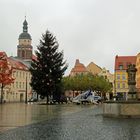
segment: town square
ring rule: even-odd
[[[47,106],[39,105],[12,104],[8,104],[1,107],[0,113],[3,113],[3,116],[0,116],[1,120],[0,121],[1,126],[0,129],[0,140],[10,140],[8,139],[16,140],[20,140],[18,139],[25,140],[55,140],[53,139],[62,140],[78,140],[76,139],[89,140],[93,139],[102,140],[102,139],[109,140],[120,140],[118,139],[128,140],[130,139],[139,140],[139,136],[140,120],[138,119],[132,119],[104,118],[102,115],[102,108],[99,104],[98,106],[88,105],[76,106],[71,104],[69,105],[64,104],[62,105],[51,105]],[[15,112],[11,110],[16,109]]]
[[[140,2],[136,1],[135,2],[123,0],[113,1],[109,0],[105,1],[91,0],[62,0],[58,1],[40,0],[41,1],[26,0],[16,1],[0,0],[0,13],[1,17],[0,26],[1,33],[0,46],[0,140],[139,140],[140,134],[140,48],[140,19],[140,11],[139,6]]]

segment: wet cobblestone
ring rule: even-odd
[[[139,140],[140,138],[140,119],[127,119],[103,118],[101,114],[102,114],[102,106],[94,106],[90,107],[86,106],[75,112],[65,113],[61,115],[55,116],[55,117],[48,120],[43,120],[43,121],[28,125],[19,127],[14,129],[5,131],[0,133],[0,140]]]

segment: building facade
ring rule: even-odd
[[[92,73],[94,75],[98,75],[102,70],[102,68],[97,65],[93,62],[89,63],[87,67],[86,67],[88,72]]]
[[[97,74],[100,76],[102,76],[106,79],[111,83],[115,82],[114,81],[114,75],[109,72],[110,71],[105,68],[103,68],[100,73]]]
[[[32,41],[31,36],[28,32],[28,24],[26,20],[26,18],[23,23],[23,32],[20,34],[18,39],[19,43],[17,47],[17,57],[24,60],[25,61],[31,61],[32,57],[32,52],[33,46],[32,48],[31,41]]]
[[[87,74],[88,72],[85,66],[83,65],[85,64],[80,63],[79,59],[76,59],[76,60],[75,64],[70,73],[70,76],[74,76],[78,74]]]
[[[15,79],[13,83],[9,85],[7,85],[4,89],[3,101],[10,102],[24,102],[31,98],[32,96],[32,89],[30,85],[31,77],[31,75],[29,71],[30,63],[32,59],[32,57],[36,57],[34,56],[33,56],[32,52],[33,46],[32,48],[31,41],[32,41],[31,36],[28,32],[28,24],[26,20],[26,18],[23,23],[23,32],[19,35],[17,49],[17,56],[15,57],[7,57],[8,64],[12,67],[12,77]]]
[[[126,71],[129,65],[132,64],[136,64],[136,56],[118,56],[118,54],[115,58],[115,65],[114,80],[114,91],[118,97],[122,99],[126,99],[127,98],[128,88],[128,78],[127,71]]]
[[[3,100],[7,102],[24,102],[26,99],[26,94],[27,96],[27,101],[30,97],[31,99],[32,94],[32,90],[30,84],[31,79],[31,75],[28,69],[28,67],[19,61],[18,61],[11,57],[7,57],[8,62],[9,64],[12,68],[12,77],[14,78],[14,82],[12,84],[8,85],[4,88],[4,93]]]
[[[140,53],[137,54],[136,62],[136,66],[137,70],[136,75],[136,81],[137,95],[139,100],[140,98]]]
[[[110,71],[105,68],[103,68],[99,74],[98,72],[98,76],[102,76],[108,81],[110,81],[108,82],[112,85],[113,89],[112,87],[112,93],[106,93],[106,97],[109,99],[112,99],[114,95],[114,75],[109,72]]]

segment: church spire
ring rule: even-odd
[[[25,19],[23,23],[23,32],[26,32],[27,34],[28,30],[28,24],[26,20],[26,16],[25,15]]]
[[[31,37],[29,33],[28,32],[28,24],[26,20],[26,16],[25,15],[25,19],[23,23],[23,32],[19,35],[19,39],[27,39],[31,40]]]
[[[27,61],[28,59],[28,61],[32,60],[32,50],[31,39],[32,41],[30,34],[28,32],[28,24],[26,20],[26,16],[25,15],[25,19],[23,23],[23,31],[19,36],[18,41],[19,39],[19,43],[17,47],[17,56],[22,59]]]

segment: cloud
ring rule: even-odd
[[[132,1],[128,0],[119,0],[115,1],[109,0],[86,0],[88,1],[82,0],[44,0],[37,1],[29,0],[11,0],[13,1],[5,0],[0,0],[0,18],[1,16],[0,29],[1,32],[0,37],[0,50],[5,51],[10,55],[16,55],[16,47],[18,43],[18,37],[22,30],[22,24],[24,20],[25,12],[26,14],[29,27],[29,32],[32,37],[32,44],[35,50],[38,44],[42,34],[48,29],[54,34],[59,42],[60,46],[60,50],[64,50],[64,54],[65,58],[69,64],[69,69],[68,67],[67,74],[74,65],[75,59],[79,58],[81,62],[87,65],[92,61],[101,67],[105,67],[113,73],[115,55],[135,55],[139,52],[140,40],[140,21],[139,16],[140,10],[139,8],[140,2],[136,0]]]

